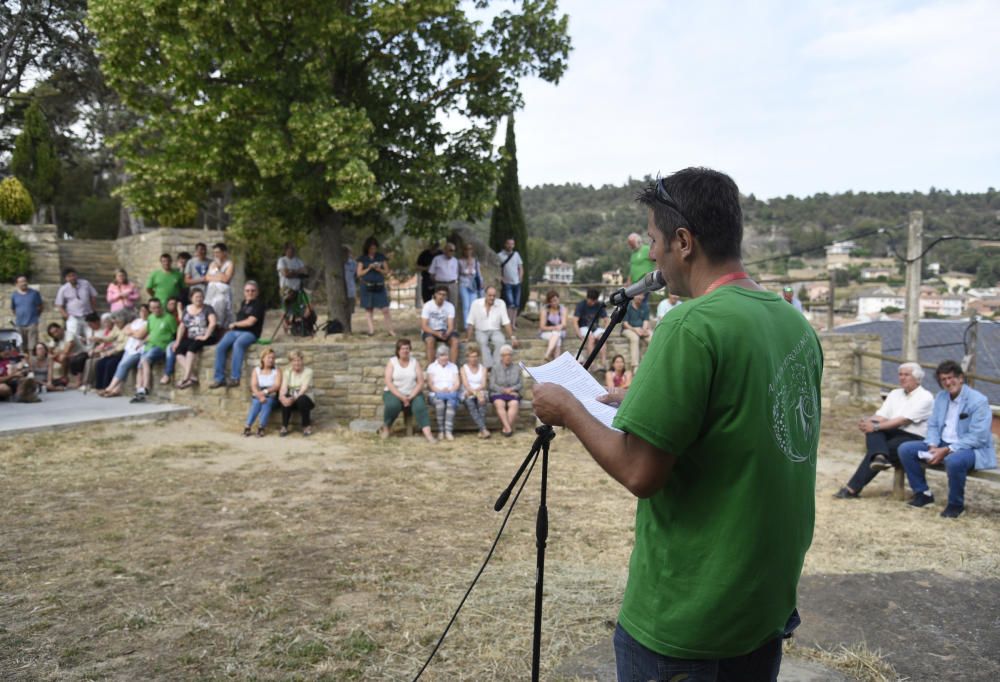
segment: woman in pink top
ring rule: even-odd
[[[113,282],[109,284],[107,288],[106,299],[110,305],[110,309],[112,313],[125,309],[133,312],[139,299],[140,293],[140,288],[130,281],[127,272],[123,269],[118,269],[115,273],[115,278]]]

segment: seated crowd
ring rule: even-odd
[[[948,487],[947,503],[940,516],[955,519],[965,511],[965,481],[971,471],[996,468],[997,463],[991,427],[992,413],[986,396],[965,384],[965,374],[958,362],[947,360],[937,366],[935,376],[941,390],[935,396],[919,384],[925,373],[917,363],[905,363],[899,366],[898,375],[900,387],[891,391],[875,415],[860,419],[859,430],[866,435],[866,452],[854,476],[833,496],[839,499],[856,499],[867,484],[881,471],[896,467],[904,470],[913,494],[908,504],[915,507],[924,507],[936,501],[926,481],[925,466],[942,469],[947,473]]]

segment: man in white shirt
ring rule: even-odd
[[[277,269],[279,276],[279,283],[281,299],[287,303],[292,301],[297,293],[301,290],[307,272],[305,264],[296,254],[295,246],[291,243],[286,243],[283,254],[277,261]]]
[[[515,241],[512,237],[505,241],[504,249],[497,253],[501,265],[502,297],[508,308],[508,313],[513,322],[512,328],[516,328],[517,315],[520,307],[521,291],[524,273],[523,262],[520,255],[515,249]]]
[[[434,358],[435,346],[439,344],[446,344],[449,348],[449,358],[452,363],[457,362],[458,350],[458,335],[455,329],[455,307],[448,299],[448,287],[442,283],[435,287],[433,297],[422,306],[420,321],[422,336],[426,346],[426,361],[429,365]]]
[[[664,318],[666,314],[676,307],[682,304],[682,302],[676,294],[671,293],[659,303],[656,310],[656,321],[657,323]]]
[[[878,411],[870,417],[862,418],[859,422],[859,430],[866,435],[866,454],[850,481],[833,496],[839,499],[856,499],[860,492],[879,472],[901,464],[898,453],[899,446],[909,441],[920,441],[926,436],[928,419],[932,411],[934,396],[919,383],[924,375],[923,369],[916,363],[905,363],[899,366],[898,377],[900,388],[891,391]]]
[[[433,281],[435,288],[440,285],[444,285],[447,289],[448,300],[453,303],[459,300],[459,290],[458,286],[459,272],[459,259],[455,256],[456,248],[454,244],[449,242],[445,246],[443,252],[435,256],[428,268],[428,272]]]
[[[488,286],[485,291],[484,298],[473,301],[471,305],[466,330],[466,340],[471,340],[474,332],[476,340],[482,351],[483,364],[489,369],[498,363],[500,348],[507,342],[504,333],[509,337],[511,345],[517,349],[518,345],[517,338],[513,334],[506,306],[502,302],[497,303],[497,291],[495,286]]]

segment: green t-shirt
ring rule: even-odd
[[[816,335],[801,314],[776,294],[726,286],[683,305],[661,321],[613,425],[677,457],[666,486],[648,499],[639,500],[636,513],[635,540],[619,622],[630,635],[651,650],[677,658],[720,658],[747,654],[779,635],[796,606],[797,583],[813,531],[816,458],[820,427],[820,391],[822,351]]]
[[[649,258],[649,245],[642,245],[639,249],[632,251],[630,256],[629,267],[631,282],[636,283],[648,273],[656,268],[656,263]]]
[[[178,270],[164,271],[161,267],[151,273],[146,282],[145,289],[153,289],[155,297],[159,299],[165,308],[168,299],[179,295],[183,282],[183,273]]]
[[[146,350],[156,347],[165,350],[169,344],[173,341],[176,335],[177,327],[177,322],[174,316],[167,313],[163,313],[159,316],[151,315],[147,319],[148,329],[145,346]]]

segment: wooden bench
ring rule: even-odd
[[[905,471],[901,466],[894,468],[893,497],[898,500],[906,500],[909,496],[906,490],[906,484]],[[1000,483],[1000,470],[996,469],[991,469],[987,470],[973,470],[968,473],[968,478],[977,478]],[[934,471],[944,473],[944,468],[928,467],[924,465],[925,470]]]

